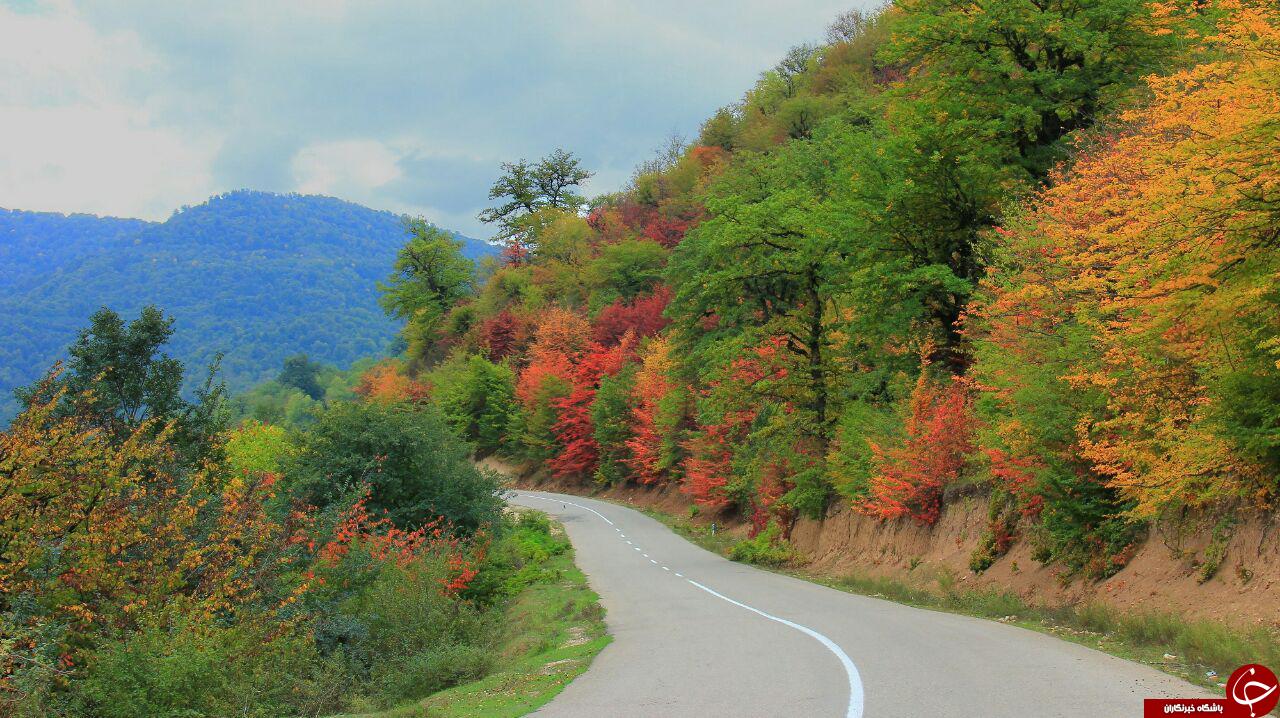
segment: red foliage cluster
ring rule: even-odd
[[[637,480],[643,484],[656,484],[664,478],[664,472],[661,466],[664,438],[658,426],[658,414],[659,404],[674,388],[670,379],[671,360],[669,343],[659,338],[646,346],[646,354],[632,390],[632,434],[625,443],[627,450],[623,463],[629,468]]]
[[[721,509],[728,505],[728,500],[723,491],[729,480],[729,469],[732,458],[733,437],[735,426],[728,422],[703,426],[701,431],[685,443],[684,447],[688,454],[684,467],[684,478],[682,491],[692,497],[695,503],[708,508]]]
[[[597,315],[593,328],[595,341],[604,344],[613,344],[619,341],[627,332],[631,332],[638,338],[654,336],[670,323],[663,314],[672,297],[672,290],[664,285],[658,285],[650,294],[639,296],[629,303],[618,300],[607,306]]]
[[[483,321],[478,330],[480,344],[486,356],[490,361],[497,362],[505,358],[519,353],[528,339],[528,330],[524,323],[505,308],[497,314]]]
[[[886,448],[871,444],[879,464],[879,472],[871,479],[868,496],[858,505],[862,511],[884,518],[896,518],[908,515],[926,524],[933,524],[940,515],[943,487],[958,478],[966,465],[968,456],[974,452],[974,437],[977,425],[967,384],[957,378],[944,384],[932,383],[923,372],[912,394],[911,405],[912,412],[905,425],[907,437],[902,446]]]
[[[591,417],[591,409],[601,378],[617,374],[634,355],[635,337],[629,333],[615,346],[610,347],[593,343],[573,370],[573,389],[570,395],[556,401],[555,405],[559,412],[559,419],[553,429],[563,449],[559,455],[552,458],[548,464],[554,475],[561,477],[588,475],[597,470],[599,449],[594,437],[594,427]]]
[[[992,476],[1003,484],[1006,489],[1021,501],[1023,515],[1031,517],[1038,515],[1043,506],[1043,496],[1035,494],[1032,484],[1034,477],[1032,471],[1038,464],[1032,459],[1015,457],[999,449],[982,449],[990,461],[990,471]]]

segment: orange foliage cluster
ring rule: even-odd
[[[1264,498],[1269,481],[1263,468],[1243,457],[1215,420],[1227,410],[1214,386],[1241,366],[1238,352],[1265,348],[1231,346],[1237,338],[1280,333],[1280,317],[1267,294],[1280,278],[1280,264],[1274,250],[1276,219],[1280,206],[1280,157],[1275,140],[1280,127],[1280,15],[1271,4],[1229,0],[1218,5],[1228,13],[1212,41],[1223,50],[1222,59],[1148,81],[1155,98],[1145,107],[1126,113],[1127,129],[1100,139],[1038,199],[1024,221],[1001,232],[1017,260],[1017,275],[998,284],[980,315],[986,340],[1029,363],[1042,363],[1041,336],[1061,336],[1068,325],[1088,330],[1097,357],[1079,357],[1059,375],[1071,389],[1105,396],[1106,414],[1082,419],[1067,453],[1085,458],[1093,472],[1132,504],[1135,516],[1148,517],[1171,505],[1200,505],[1230,496]],[[1016,419],[995,428],[1009,446],[1017,446],[1023,433]],[[1006,397],[1016,386],[1016,377],[1002,376]],[[1270,369],[1262,364],[1254,370],[1259,378]]]
[[[429,397],[430,390],[428,386],[413,379],[408,376],[403,365],[399,360],[389,359],[379,363],[363,374],[354,390],[356,394],[368,400],[389,402],[406,401],[421,402]]]

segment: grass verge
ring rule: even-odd
[[[957,587],[954,575],[944,571],[935,572],[914,585],[897,579],[854,574],[834,577],[807,570],[802,565],[780,566],[761,565],[760,567],[845,591],[919,607],[988,619],[1046,633],[1132,661],[1143,663],[1214,691],[1234,669],[1249,662],[1280,667],[1280,636],[1264,628],[1246,631],[1210,621],[1193,621],[1170,614],[1122,611],[1099,604],[1051,607],[1031,605],[1015,594]],[[689,518],[651,509],[634,507],[671,528],[675,533],[712,552],[731,559],[742,540],[726,532],[712,533],[708,527],[692,522]],[[738,555],[750,555],[754,552],[737,551]]]
[[[575,566],[572,547],[548,556],[537,567],[537,577],[514,598],[506,609],[503,632],[497,643],[496,667],[485,678],[436,693],[422,700],[380,712],[349,715],[345,718],[505,718],[525,715],[548,702],[571,681],[586,670],[596,655],[611,639],[607,634],[598,597],[588,586],[585,575]],[[553,523],[552,532],[563,537],[563,528]]]

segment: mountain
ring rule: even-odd
[[[200,205],[180,209],[164,222],[0,209],[0,337],[0,418],[12,415],[16,407],[11,390],[37,379],[60,357],[93,311],[105,306],[129,317],[148,304],[156,304],[177,319],[170,353],[187,364],[189,377],[198,378],[218,352],[223,352],[222,375],[233,392],[275,375],[285,357],[302,352],[317,360],[340,365],[385,350],[396,329],[377,304],[376,281],[386,276],[405,237],[401,216],[328,197],[239,191],[217,196]],[[494,252],[491,244],[454,234],[464,241],[464,254],[475,259]]]

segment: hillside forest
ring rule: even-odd
[[[902,0],[876,13],[845,13],[830,27],[825,45],[796,47],[737,103],[714,114],[690,143],[675,140],[635,174],[627,190],[588,201],[575,190],[589,174],[568,152],[505,166],[484,218],[504,241],[503,265],[473,292],[424,292],[405,304],[408,357],[374,368],[379,391],[427,394],[466,440],[582,484],[677,485],[703,509],[737,511],[773,540],[783,541],[797,516],[818,516],[839,501],[871,516],[932,524],[948,500],[989,495],[989,527],[970,564],[981,572],[1020,536],[1032,542],[1038,559],[1076,577],[1103,578],[1121,569],[1156,517],[1196,508],[1217,515],[1272,506],[1280,485],[1280,143],[1280,11],[1265,2],[1152,3],[1135,0],[1030,3],[994,0],[963,8],[940,0]],[[446,274],[414,271],[404,281],[424,291]]]
[[[406,234],[402,216],[327,197],[236,191],[179,210],[163,222],[0,209],[0,335],[9,339],[0,346],[0,423],[18,412],[11,390],[35,381],[74,339],[88,316],[103,306],[133,316],[150,303],[164,308],[184,328],[174,336],[170,352],[197,371],[189,372],[188,396],[203,377],[203,370],[221,357],[219,375],[231,391],[240,392],[272,377],[286,357],[301,353],[344,368],[361,357],[384,354],[395,337],[395,326],[378,308],[376,281],[384,276]],[[463,238],[466,255],[477,260],[494,252],[488,243]]]

